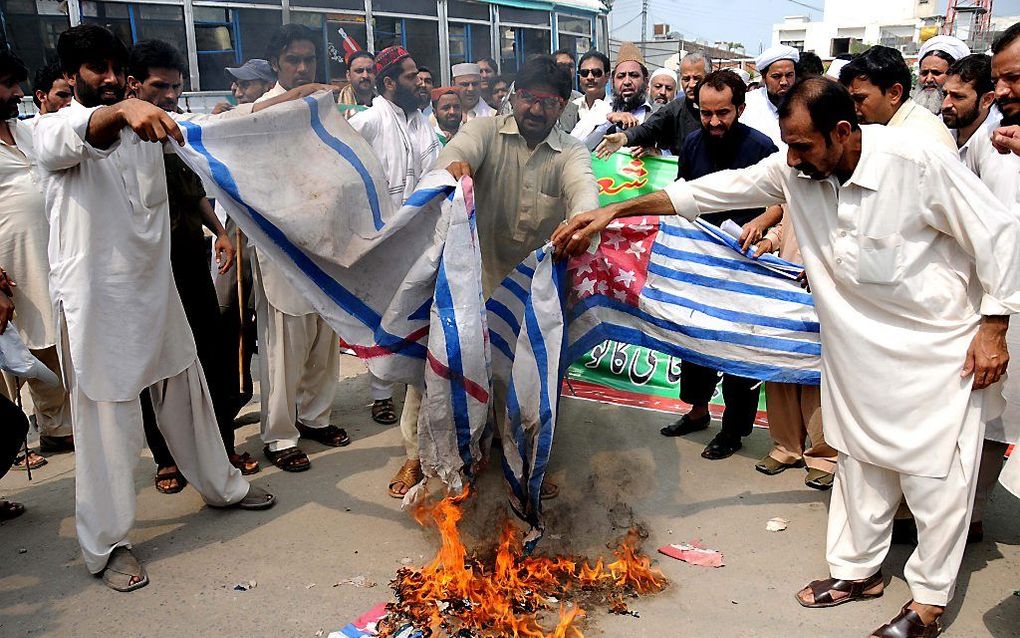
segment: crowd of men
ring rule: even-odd
[[[13,401],[22,385],[9,374],[0,386],[0,412],[13,466],[38,470],[52,452],[76,454],[76,527],[87,568],[119,592],[144,587],[149,577],[129,549],[136,500],[132,474],[144,442],[153,451],[155,488],[170,495],[192,484],[210,506],[265,509],[276,499],[242,478],[260,471],[258,459],[234,447],[235,417],[252,396],[251,357],[257,343],[263,456],[285,472],[302,472],[312,467],[301,440],[342,448],[352,439],[329,421],[341,364],[337,334],[207,194],[201,180],[169,148],[184,141],[178,121],[240,117],[321,91],[332,91],[352,128],[369,142],[383,166],[392,203],[400,207],[433,168],[473,177],[484,292],[489,295],[509,271],[551,237],[561,253],[577,253],[613,219],[635,214],[676,214],[739,226],[741,247],[756,258],[769,252],[806,267],[803,282],[813,293],[822,329],[822,386],[765,383],[772,448],[754,467],[766,476],[806,467],[805,485],[832,492],[827,543],[829,575],[796,594],[804,607],[827,607],[881,595],[884,556],[894,540],[918,545],[904,569],[913,599],[873,637],[935,636],[953,590],[966,542],[982,540],[984,503],[1020,430],[1018,415],[1001,409],[1008,315],[1020,310],[1020,221],[1016,207],[1020,110],[1020,24],[1008,29],[987,56],[946,35],[929,39],[920,51],[918,81],[899,51],[879,45],[825,67],[817,56],[780,45],[756,57],[757,88],[745,69],[717,69],[705,53],[689,53],[676,68],[650,71],[636,46],[625,42],[613,61],[599,51],[531,56],[511,79],[489,58],[453,65],[448,87],[401,46],[348,53],[344,81],[319,85],[320,36],[304,26],[289,23],[270,38],[265,56],[231,69],[233,100],[217,105],[210,116],[182,112],[179,105],[188,63],[171,44],[150,39],[128,48],[103,26],[81,25],[60,34],[56,63],[37,72],[32,92],[39,116],[17,119],[27,69],[13,53],[0,50],[0,267],[0,333],[13,316],[24,345],[61,379],[58,387],[28,381],[41,445],[14,458],[29,422]],[[693,407],[660,434],[681,437],[710,427],[709,403],[720,384],[725,404],[720,430],[701,453],[709,461],[730,457],[752,431],[762,383],[683,361],[680,397]],[[601,210],[590,158],[619,152],[676,157],[678,181],[663,191]],[[398,413],[391,384],[371,379],[371,415],[380,425],[399,424],[407,457],[385,489],[399,499],[424,478],[417,445],[421,390],[408,386]],[[23,505],[0,500],[0,521],[23,514]],[[541,497],[555,498],[558,487],[547,481]],[[501,415],[504,397],[493,396],[494,412]]]

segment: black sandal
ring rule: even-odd
[[[884,590],[874,594],[865,593],[884,582],[881,570],[863,581],[853,581],[830,578],[811,582],[807,587],[812,593],[813,603],[804,603],[799,594],[795,597],[800,605],[807,608],[828,608],[859,600],[866,600],[878,598],[883,595]],[[848,594],[837,599],[832,596],[833,591]]]
[[[171,472],[160,473],[167,468],[158,468],[154,478],[154,483],[155,487],[160,493],[169,495],[178,493],[184,490],[188,483],[184,476],[180,472],[179,468]],[[176,480],[177,484],[176,487],[161,487],[160,483]]]
[[[302,472],[310,469],[310,461],[305,453],[297,447],[293,447],[275,451],[271,451],[268,446],[264,446],[263,452],[267,459],[274,465],[282,470],[289,472]]]
[[[258,473],[260,469],[258,462],[247,451],[242,454],[235,453],[233,454],[228,454],[228,458],[231,464],[240,471],[242,475],[246,476]]]
[[[376,400],[371,407],[371,412],[373,420],[382,425],[390,425],[395,424],[398,420],[398,416],[396,412],[392,398],[387,399]]]
[[[25,513],[26,509],[24,505],[17,502],[4,500],[0,499],[0,522],[11,520],[20,516]]]
[[[941,618],[937,618],[929,624],[924,624],[917,612],[910,609],[908,604],[903,607],[898,615],[888,623],[875,630],[871,635],[880,638],[934,638],[940,635],[943,629],[943,624]]]
[[[351,439],[345,430],[332,425],[329,425],[323,428],[313,428],[299,424],[298,423],[297,428],[302,438],[309,439],[330,447],[343,447],[351,444]]]

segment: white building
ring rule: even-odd
[[[937,0],[825,0],[822,21],[812,21],[809,16],[789,16],[782,22],[773,26],[773,44],[786,44],[802,50],[813,51],[824,58],[854,52],[858,45],[881,44],[899,49],[908,55],[916,52],[920,42],[935,34],[942,20]]]

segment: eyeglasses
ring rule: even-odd
[[[530,106],[536,103],[540,103],[543,109],[548,110],[553,110],[563,105],[564,101],[561,97],[545,94],[539,94],[526,90],[521,89],[516,91],[517,99],[522,101]]]
[[[579,69],[578,74],[581,78],[585,78],[590,75],[594,78],[600,78],[604,75],[604,71],[601,69]]]

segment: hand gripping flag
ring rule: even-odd
[[[455,485],[461,468],[476,460],[489,389],[480,278],[473,214],[466,204],[464,193],[445,170],[423,176],[417,191],[396,211],[386,193],[386,179],[370,147],[334,108],[332,96],[326,92],[247,115],[191,119],[180,122],[188,144],[176,149],[256,247],[258,258],[272,260],[295,288],[381,380],[429,386],[428,423],[430,470]]]

